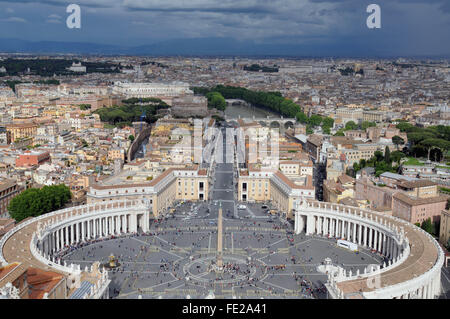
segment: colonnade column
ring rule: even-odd
[[[339,219],[337,219],[336,222],[336,237],[340,238],[342,237],[341,232],[342,221]]]
[[[378,234],[378,250],[381,254],[382,252],[382,237],[383,235],[380,231]]]
[[[70,232],[70,243],[74,243],[75,239],[75,234],[74,227],[75,229],[75,224],[73,224],[69,226]]]
[[[378,230],[374,229],[374,248],[377,252],[378,250]]]
[[[62,230],[62,247],[63,249],[66,245],[68,241],[68,235],[67,237],[68,233],[66,227],[63,227]]]
[[[361,224],[359,224],[359,245],[362,245],[363,241],[363,225]]]
[[[350,238],[350,223],[351,222],[347,221],[346,233],[345,236],[346,240],[348,240],[349,242]]]
[[[335,237],[335,219],[331,218],[330,221],[331,222],[330,229],[331,234],[329,234],[333,237]]]
[[[60,237],[59,230],[60,232],[59,228],[56,232],[56,250],[59,251],[60,249]]]

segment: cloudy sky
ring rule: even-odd
[[[246,43],[275,46],[279,45],[316,47],[318,53],[323,54],[327,50],[344,49],[348,52],[371,52],[382,55],[401,55],[405,56],[432,55],[450,55],[450,0],[247,0],[44,0],[40,1],[28,0],[0,1],[0,38],[42,41],[86,42],[127,46],[136,46],[180,39],[203,38],[229,38]],[[66,25],[66,6],[72,2],[81,6],[82,24],[81,29],[68,29]],[[366,9],[372,2],[381,6],[382,29],[367,29],[366,22],[368,15]]]

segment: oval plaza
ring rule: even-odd
[[[444,253],[436,241],[429,235],[417,227],[394,217],[382,216],[374,212],[346,206],[309,200],[297,204],[295,208],[294,227],[295,234],[317,235],[329,238],[341,238],[377,252],[385,257],[388,262],[354,273],[343,269],[338,266],[328,265],[328,280],[326,285],[330,298],[407,298],[434,298],[440,295],[440,284],[441,268],[444,263]],[[149,226],[151,206],[147,200],[118,200],[107,202],[101,202],[65,209],[25,221],[8,232],[0,241],[0,260],[4,265],[16,263],[23,267],[28,266],[60,274],[65,278],[64,294],[70,298],[108,298],[108,286],[110,282],[107,271],[97,264],[84,268],[79,265],[63,263],[57,256],[58,252],[69,244],[81,243],[96,239],[135,233],[139,230],[146,232]],[[9,291],[3,290],[3,294],[18,295],[11,286]],[[7,281],[8,275],[0,280]]]

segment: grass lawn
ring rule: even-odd
[[[425,164],[421,162],[417,159],[413,157],[408,157],[408,160],[402,163],[404,165],[409,165],[422,166]]]

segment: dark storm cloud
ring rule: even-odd
[[[386,5],[402,5],[417,4],[434,5],[438,5],[443,12],[450,13],[450,0],[394,0],[396,1],[388,0],[380,0],[366,1],[366,2],[358,0],[309,0],[309,2],[314,3],[322,3],[339,4],[339,7],[337,7],[337,10],[342,10],[349,9],[355,6],[361,5],[362,3],[367,6],[372,3],[378,4],[379,6]]]
[[[111,7],[120,3],[122,1],[114,0],[38,0],[40,1],[34,0],[0,0],[0,3],[8,3],[15,4],[19,3],[26,4],[31,3],[44,5],[61,6],[67,6],[70,4],[77,4],[81,6],[96,8],[107,8]]]
[[[390,49],[413,54],[417,52],[450,52],[450,43],[441,40],[450,38],[450,0],[257,0],[40,0],[0,0],[0,6],[6,9],[0,11],[0,38],[11,37],[11,31],[13,37],[28,40],[73,40],[128,45],[132,42],[141,44],[152,43],[156,41],[177,39],[225,37],[274,45],[280,43],[291,45],[313,45],[317,42],[326,43],[340,43],[350,51],[359,47],[376,52]],[[80,5],[82,9],[82,29],[76,31],[65,28],[66,6],[72,3]],[[366,25],[367,14],[366,9],[370,3],[380,4],[382,12],[382,28],[378,30],[369,30]],[[57,14],[61,19],[48,18],[52,14]]]

